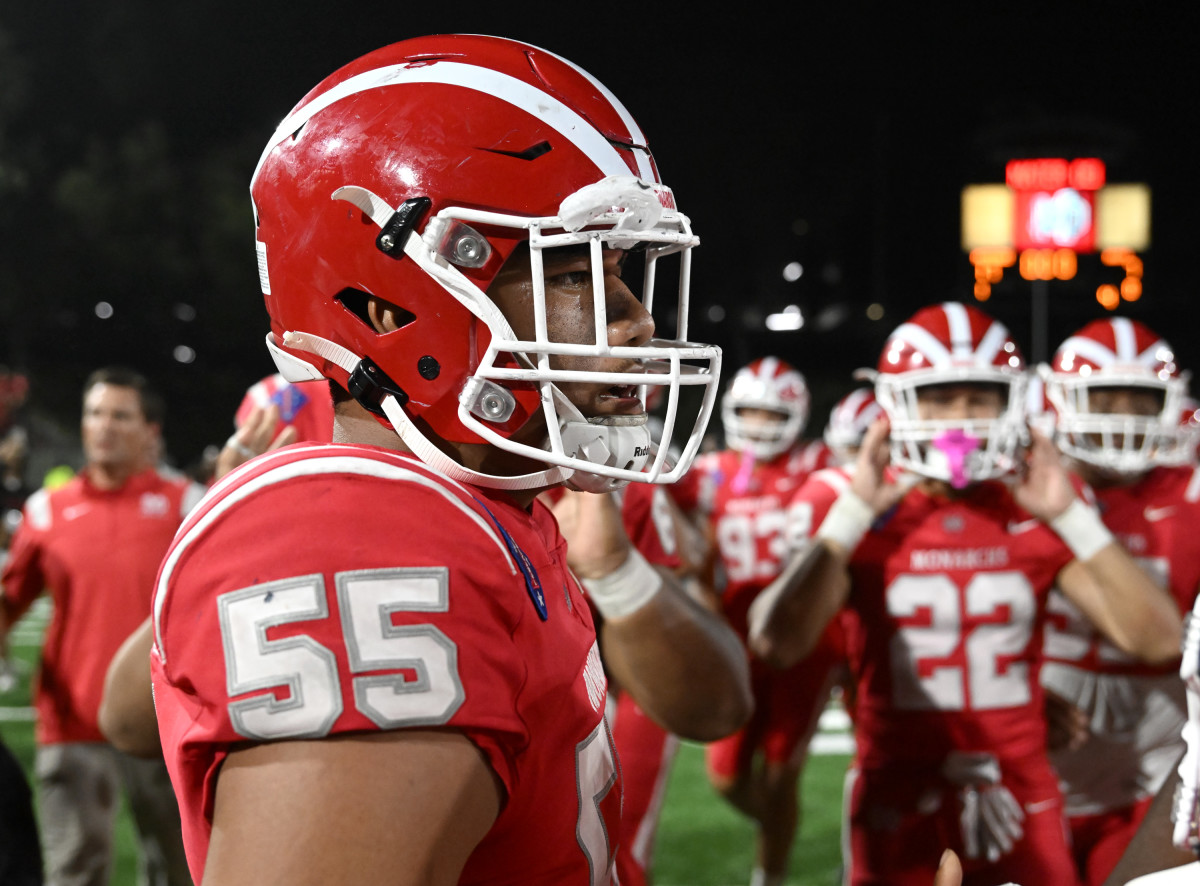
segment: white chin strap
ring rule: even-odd
[[[551,487],[565,483],[581,491],[606,492],[626,486],[628,481],[607,477],[568,467],[551,466],[544,470],[516,476],[503,476],[481,473],[460,464],[432,443],[414,424],[393,396],[385,395],[379,405],[405,446],[425,464],[454,480],[486,488],[517,490]],[[569,412],[569,417],[560,424],[561,444],[567,456],[600,465],[615,465],[640,471],[653,452],[645,414],[588,420],[571,404],[560,396],[559,406]],[[309,333],[286,332],[283,341],[288,347],[316,354],[350,373],[359,365],[360,357],[342,346]],[[267,336],[267,345],[282,374],[292,381],[322,377],[312,365],[289,354],[274,343],[272,334]]]
[[[568,469],[553,467],[543,471],[507,477],[481,473],[465,467],[438,448],[415,426],[393,396],[385,395],[380,402],[382,410],[403,442],[423,463],[454,480],[482,487],[509,490],[524,490],[559,485],[568,479],[572,472]]]

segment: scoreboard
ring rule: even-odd
[[[1079,254],[1099,254],[1101,265],[1114,268],[1116,282],[1098,285],[1095,298],[1110,311],[1124,301],[1134,301],[1141,296],[1142,262],[1138,254],[1148,248],[1150,240],[1149,188],[1140,184],[1109,184],[1103,161],[1095,157],[1013,159],[1005,166],[1005,184],[969,185],[962,191],[962,240],[975,271],[974,297],[982,301],[990,297],[992,286],[1002,279],[1005,269],[1016,266],[1021,277],[1029,281],[1068,280],[1077,276]]]

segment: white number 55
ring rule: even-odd
[[[455,645],[440,629],[428,624],[397,626],[390,621],[392,612],[444,612],[448,610],[448,573],[444,567],[353,571],[335,574],[342,633],[352,675],[354,707],[383,729],[445,724],[464,701]],[[233,728],[249,739],[315,738],[328,734],[344,707],[336,655],[307,635],[268,640],[268,629],[296,622],[323,620],[329,617],[322,574],[283,579],[224,594],[217,598],[224,653],[228,697],[258,693],[229,703],[228,709]],[[400,668],[416,675],[412,680],[394,672]],[[273,690],[286,687],[286,698],[277,698]]]

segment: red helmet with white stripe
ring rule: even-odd
[[[1187,426],[1180,421],[1187,392],[1187,374],[1179,370],[1172,347],[1143,323],[1118,317],[1093,321],[1065,340],[1058,348],[1049,366],[1041,367],[1047,399],[1056,413],[1056,439],[1061,450],[1072,457],[1117,474],[1139,474],[1160,463],[1176,463],[1188,460]],[[1141,405],[1136,407],[1128,397],[1120,400],[1104,399],[1096,403],[1098,392],[1124,391],[1140,397]]]
[[[750,453],[760,460],[769,460],[791,448],[802,433],[808,419],[810,407],[810,393],[804,376],[787,362],[774,357],[755,359],[737,372],[722,399],[722,421],[727,442],[731,449]],[[747,408],[766,410],[778,414],[778,420],[770,422],[751,421],[740,411]]]
[[[281,123],[259,161],[252,183],[260,277],[271,324],[268,345],[288,380],[325,376],[339,383],[390,424],[418,456],[459,479],[490,486],[526,489],[571,478],[648,479],[666,483],[681,475],[697,449],[715,397],[719,349],[685,342],[690,250],[698,242],[660,177],[642,131],[619,101],[588,73],[546,50],[497,37],[451,35],[412,39],[377,50],[343,67],[314,88]],[[678,256],[678,300],[666,306],[679,322],[674,336],[660,335],[645,347],[609,347],[602,249],[632,250],[625,266],[645,264],[644,305],[653,309],[652,284],[660,257]],[[590,253],[595,324],[589,341],[554,342],[547,331],[543,252],[560,245],[582,248]],[[665,427],[657,440],[635,415],[588,421],[555,384],[566,382],[662,387],[667,395]],[[505,261],[515,254],[533,268],[529,294],[537,327],[533,340],[519,340],[487,291]],[[484,442],[545,463],[548,469],[514,479],[470,471],[443,455],[430,436],[462,444]],[[706,388],[691,435],[675,442],[684,455],[673,468],[664,461],[684,384]],[[382,335],[362,316],[369,294],[397,306],[407,323]],[[628,371],[590,373],[563,369],[555,362],[567,356],[605,358],[631,366]],[[513,439],[531,419],[544,415],[548,439],[544,444]]]
[[[953,302],[923,308],[893,332],[885,344],[877,366],[875,396],[889,419],[891,456],[895,464],[922,475],[950,482],[957,486],[1003,475],[1014,468],[1025,436],[1024,408],[1027,378],[1022,355],[1005,326],[974,307]],[[997,417],[984,419],[922,420],[917,397],[923,387],[952,384],[979,384],[999,387],[1004,393],[1004,406]]]
[[[840,465],[852,463],[867,431],[875,420],[882,416],[883,412],[876,399],[873,389],[864,387],[852,391],[837,402],[831,411],[824,433],[824,439]]]

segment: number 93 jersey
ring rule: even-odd
[[[621,791],[603,708],[606,686],[589,609],[566,564],[565,545],[551,514],[538,502],[527,512],[497,493],[459,485],[404,454],[362,446],[299,444],[253,460],[215,485],[181,528],[161,568],[154,601],[155,645],[151,658],[163,750],[180,803],[187,850],[195,882],[201,882],[211,828],[216,779],[222,762],[235,746],[288,739],[317,739],[340,733],[417,728],[458,729],[479,747],[507,791],[503,810],[467,863],[461,883],[609,883],[612,852],[607,835],[618,833]]]
[[[1045,732],[1039,676],[1047,596],[1059,571],[1071,560],[1071,553],[1052,530],[1020,508],[1002,482],[980,482],[958,498],[932,497],[915,486],[893,510],[881,516],[856,549],[850,561],[851,589],[847,609],[848,654],[858,685],[855,723],[860,765],[871,766],[887,761],[940,762],[951,750],[988,750],[1001,759],[1044,754]],[[817,527],[850,477],[842,470],[825,470],[813,475],[792,502],[812,505],[812,527]]]

